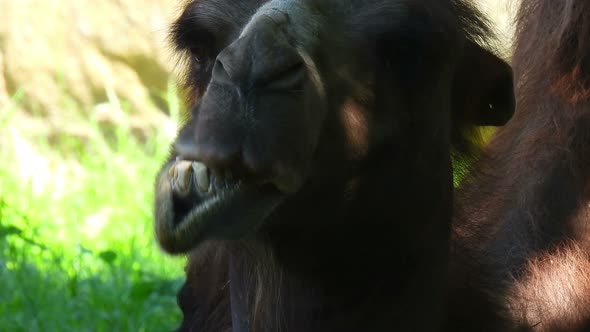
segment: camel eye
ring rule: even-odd
[[[193,60],[197,63],[202,63],[205,58],[205,53],[203,48],[201,47],[194,47],[190,49],[190,52]]]

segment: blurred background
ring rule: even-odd
[[[178,15],[182,1],[164,0],[0,0],[0,331],[171,331],[181,319],[175,303],[175,294],[183,279],[183,259],[165,256],[154,241],[152,212],[154,174],[168,153],[168,146],[174,137],[182,107],[175,85],[174,59],[166,40],[167,25]],[[479,0],[479,5],[498,24],[505,56],[509,58],[512,15],[507,0]]]

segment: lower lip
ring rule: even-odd
[[[230,188],[221,191],[210,197],[206,198],[189,212],[176,226],[175,234],[187,234],[191,236],[195,247],[199,242],[209,239],[240,239],[255,231],[284,198],[284,194],[280,193],[277,189],[269,185],[260,187],[240,183]]]

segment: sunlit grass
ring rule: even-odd
[[[168,257],[161,253],[154,240],[152,215],[153,185],[155,174],[168,152],[171,130],[156,131],[144,141],[137,140],[125,122],[106,128],[92,117],[79,119],[85,133],[83,138],[59,134],[50,139],[28,135],[9,109],[0,111],[0,265],[0,331],[170,331],[179,321],[180,314],[175,304],[175,294],[182,279],[182,260]],[[178,103],[173,90],[168,95],[172,119],[162,127],[173,128],[178,115]],[[120,107],[120,103],[112,93],[107,107]],[[16,106],[24,96],[17,93],[12,100]]]

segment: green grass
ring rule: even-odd
[[[0,331],[170,331],[179,323],[180,315],[175,303],[175,295],[182,282],[183,259],[168,257],[161,252],[154,239],[152,214],[153,186],[155,175],[168,150],[170,135],[154,133],[144,141],[138,141],[124,123],[106,127],[87,117],[78,119],[86,134],[83,139],[59,134],[49,138],[32,136],[14,118],[14,109],[0,111]],[[172,89],[169,97],[171,113],[177,118],[178,104]],[[114,95],[110,94],[109,106],[121,105]],[[14,106],[27,96],[17,93],[13,101]]]
[[[165,256],[156,245],[153,233],[153,185],[156,172],[167,155],[172,133],[161,130],[151,133],[146,140],[138,141],[124,119],[114,125],[105,125],[88,116],[69,117],[68,124],[81,125],[83,136],[74,136],[58,133],[50,136],[36,135],[16,117],[18,108],[27,98],[22,92],[16,92],[13,98],[13,106],[0,112],[0,331],[64,331],[171,331],[180,321],[175,295],[183,280],[183,259]],[[174,127],[179,117],[179,103],[171,84],[167,97],[171,117],[167,127]],[[108,102],[100,107],[126,107],[112,92],[107,91]],[[76,103],[64,97],[64,108],[70,116]],[[461,179],[456,172],[456,184]],[[467,165],[456,161],[456,166]]]

